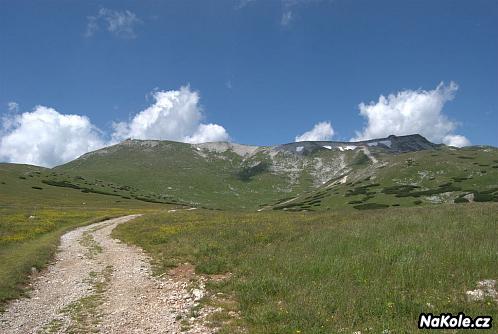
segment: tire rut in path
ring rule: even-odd
[[[150,260],[140,248],[124,244],[111,238],[111,232],[117,225],[135,218],[139,215],[131,215],[101,222],[75,229],[62,236],[60,248],[53,263],[40,275],[33,280],[29,298],[22,298],[9,304],[5,313],[0,314],[0,333],[201,333],[211,333],[215,330],[206,327],[204,321],[209,311],[203,312],[202,316],[194,319],[190,317],[190,310],[196,305],[199,298],[199,289],[192,293],[188,279],[158,278],[151,276]]]

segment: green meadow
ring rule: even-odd
[[[276,212],[242,213],[198,211],[182,211],[150,214],[118,227],[113,236],[143,248],[152,255],[157,275],[163,273],[173,266],[187,262],[195,265],[197,273],[206,275],[229,274],[225,280],[212,282],[208,286],[211,293],[202,302],[225,308],[210,318],[215,324],[222,327],[222,333],[233,333],[244,327],[250,333],[391,333],[415,332],[420,312],[465,312],[468,316],[491,315],[496,319],[498,315],[496,304],[493,300],[470,302],[464,292],[475,289],[478,281],[498,277],[498,204],[475,203],[469,204],[359,211],[313,212],[296,213]],[[229,316],[228,312],[236,312],[240,317]]]
[[[133,199],[124,199],[97,193],[85,193],[73,188],[63,188],[48,185],[42,182],[41,176],[48,174],[50,170],[34,166],[10,164],[0,164],[0,311],[7,301],[16,298],[26,293],[26,284],[32,271],[41,271],[53,257],[59,244],[60,236],[71,229],[112,217],[121,216],[139,212],[146,213],[168,205],[146,202]]]
[[[285,154],[274,155],[276,167],[283,168],[279,173],[272,170],[270,157],[259,153],[247,160],[230,151],[220,152],[199,151],[173,142],[126,142],[53,169],[17,164],[0,164],[0,310],[7,301],[26,295],[30,273],[42,270],[53,258],[62,234],[74,228],[112,217],[140,213],[145,216],[116,227],[114,237],[143,248],[151,256],[156,274],[160,275],[179,265],[192,264],[198,274],[213,278],[207,284],[208,293],[201,303],[221,308],[208,319],[223,333],[415,333],[419,313],[465,312],[468,316],[489,315],[498,318],[497,304],[494,300],[469,301],[465,292],[476,288],[479,281],[498,278],[498,151],[493,148],[441,148],[392,155],[371,147],[380,163],[372,165],[362,151],[344,152],[345,172],[315,187],[317,174],[313,163],[319,161],[331,166],[339,160],[338,151],[321,150],[301,159],[302,169],[293,181],[284,177],[295,159]],[[199,309],[192,309],[191,316],[197,316]],[[193,206],[198,210],[181,210]]]

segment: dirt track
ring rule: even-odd
[[[201,312],[201,316],[194,318],[189,315],[191,310],[204,293],[202,280],[194,287],[188,277],[172,278],[168,276],[158,278],[152,277],[149,259],[141,249],[121,243],[110,236],[111,232],[117,225],[133,219],[138,215],[133,215],[109,220],[76,229],[63,235],[59,251],[54,262],[41,274],[33,279],[31,291],[28,298],[23,298],[10,303],[5,313],[0,314],[0,333],[169,333],[213,333],[212,329],[205,327],[204,318],[209,311]]]

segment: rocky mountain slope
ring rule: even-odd
[[[71,162],[53,169],[55,178],[65,179],[67,174],[81,178],[70,182],[103,183],[109,182],[126,190],[124,197],[139,198],[152,201],[179,203],[217,209],[237,209],[262,210],[271,209],[294,210],[323,210],[349,207],[358,209],[391,206],[409,206],[435,203],[458,202],[477,200],[498,200],[498,150],[490,147],[472,147],[460,149],[434,144],[419,135],[397,136],[358,142],[338,142],[332,141],[298,142],[274,146],[251,146],[222,142],[218,143],[188,144],[168,141],[136,140],[127,140],[119,144],[86,154]]]

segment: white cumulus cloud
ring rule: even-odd
[[[443,138],[442,142],[447,145],[457,147],[461,147],[468,146],[471,144],[469,140],[465,137],[461,135],[448,135]]]
[[[295,142],[304,141],[327,141],[331,140],[333,135],[334,135],[334,131],[332,127],[330,122],[319,122],[310,130],[306,132],[301,135],[295,137]]]
[[[128,10],[121,11],[104,8],[101,8],[96,16],[89,16],[88,19],[85,35],[87,37],[91,37],[103,26],[111,33],[118,37],[127,38],[136,38],[135,27],[136,25],[142,22],[137,16],[136,14]]]
[[[228,141],[230,137],[223,126],[211,123],[207,124],[202,123],[204,116],[203,111],[199,103],[199,94],[188,87],[182,87],[178,90],[164,91],[157,91],[153,93],[154,103],[144,110],[136,114],[130,122],[114,123],[114,132],[110,135],[106,135],[95,126],[91,122],[86,116],[62,114],[52,108],[37,105],[31,112],[18,113],[18,105],[12,102],[7,105],[7,112],[1,115],[0,142],[0,161],[30,164],[51,167],[70,161],[87,152],[111,145],[127,138],[139,139],[170,140],[192,143],[197,143],[217,141]],[[105,138],[112,137],[110,141]]]
[[[441,83],[433,90],[407,90],[385,96],[381,95],[378,101],[367,104],[363,103],[359,104],[360,114],[367,119],[367,123],[361,132],[356,132],[356,137],[352,140],[363,140],[384,137],[392,134],[397,135],[420,134],[431,141],[439,143],[443,143],[454,146],[464,146],[470,144],[469,140],[463,136],[457,135],[453,133],[457,127],[456,123],[443,114],[443,108],[446,103],[454,98],[454,94],[458,89],[458,85],[452,81],[448,86]]]
[[[3,118],[4,135],[0,140],[0,161],[5,161],[17,163],[23,163],[51,167],[71,160],[89,151],[100,148],[104,145],[99,132],[91,123],[87,117],[76,115],[62,115],[54,109],[42,106],[36,106],[33,111],[20,114],[8,115]]]
[[[194,133],[190,136],[185,137],[184,141],[188,143],[200,143],[220,141],[229,141],[229,136],[226,130],[221,125],[215,124],[209,123],[211,124],[200,124]]]
[[[147,139],[170,140],[193,143],[197,143],[211,141],[225,141],[229,139],[228,133],[222,126],[215,124],[206,124],[200,123],[204,117],[201,106],[199,104],[199,94],[188,87],[182,87],[178,90],[164,91],[157,91],[152,94],[155,101],[152,105],[135,115],[130,122],[121,122],[114,125],[115,131],[113,135],[113,141],[119,141],[127,138],[140,139]]]

